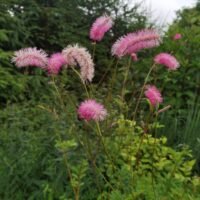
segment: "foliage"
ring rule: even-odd
[[[139,149],[141,137],[144,133],[141,127],[136,126],[135,122],[130,121],[122,118],[117,120],[110,129],[103,129],[104,140],[106,149],[109,153],[110,157],[105,154],[105,150],[99,143],[98,137],[94,131],[86,125],[78,125],[71,126],[70,122],[66,121],[66,114],[62,113],[57,121],[54,115],[45,112],[41,112],[41,108],[29,105],[21,107],[13,106],[1,112],[1,123],[5,122],[1,130],[1,146],[0,150],[1,160],[1,170],[0,195],[2,199],[68,199],[73,198],[73,193],[70,183],[70,177],[66,178],[66,172],[63,155],[66,155],[67,164],[71,171],[72,175],[72,186],[80,190],[80,199],[87,199],[130,199],[155,199],[155,195],[160,199],[181,199],[199,199],[199,180],[195,177],[191,177],[191,171],[195,162],[192,158],[191,152],[187,147],[183,147],[181,151],[175,151],[171,148],[166,146],[166,138],[157,139],[148,134],[144,134],[144,140]],[[57,134],[61,134],[63,142],[59,142]],[[84,142],[89,142],[89,146],[83,146]],[[76,119],[73,123],[77,123]]]
[[[43,1],[33,0],[2,0],[0,6],[0,67],[1,69],[0,74],[3,80],[0,86],[4,91],[1,100],[6,103],[20,101],[27,98],[27,94],[25,91],[33,89],[35,83],[30,82],[20,75],[16,69],[10,64],[10,59],[12,52],[20,48],[31,46],[37,46],[38,48],[42,48],[50,53],[60,51],[69,44],[78,43],[88,48],[92,53],[93,49],[93,45],[88,42],[89,29],[95,18],[105,13],[109,14],[116,19],[115,22],[115,26],[112,32],[108,33],[104,41],[100,43],[96,51],[99,56],[96,60],[96,67],[97,71],[96,76],[97,81],[107,67],[110,58],[110,43],[115,40],[118,36],[123,34],[131,30],[142,28],[147,25],[147,17],[139,11],[139,4],[129,8],[128,4],[120,0],[83,0],[74,1],[72,0],[60,0],[56,1],[48,0]],[[38,83],[42,81],[38,75]],[[45,86],[43,92],[49,88]],[[10,92],[8,94],[8,88],[12,88]],[[36,98],[41,98],[35,94]]]
[[[167,97],[165,101],[172,105],[174,109],[171,111],[163,114],[162,119],[162,123],[165,124],[165,128],[159,132],[164,135],[168,137],[169,144],[176,147],[182,144],[188,144],[192,149],[198,161],[200,157],[198,149],[199,147],[199,129],[200,101],[199,97],[200,87],[200,76],[199,72],[200,68],[200,61],[199,57],[200,51],[200,45],[199,41],[200,37],[200,33],[199,29],[200,21],[199,6],[197,5],[196,7],[184,10],[178,13],[178,17],[175,21],[170,27],[167,33],[166,37],[166,41],[164,44],[164,49],[170,49],[177,56],[181,64],[180,68],[174,75],[170,74],[169,78],[160,77],[165,80],[164,90],[169,92],[166,93]],[[182,33],[182,38],[177,41],[173,41],[172,38],[175,33]],[[195,168],[199,171],[199,165]],[[176,87],[173,85],[176,84]]]
[[[199,177],[195,176],[192,170],[195,164],[191,151],[184,143],[192,144],[195,140],[199,125],[199,105],[195,95],[199,91],[198,62],[199,64],[198,49],[195,44],[198,38],[198,7],[191,12],[187,9],[181,15],[181,19],[176,21],[164,38],[162,47],[138,53],[139,62],[132,62],[130,58],[116,59],[111,60],[110,51],[110,44],[119,36],[133,30],[153,25],[147,23],[147,17],[139,12],[139,4],[131,8],[124,1],[112,0],[51,1],[35,0],[28,1],[10,0],[2,1],[0,19],[0,74],[2,78],[0,82],[0,88],[2,92],[0,96],[1,101],[0,120],[1,127],[0,134],[0,158],[0,199],[58,199],[62,200],[67,199],[114,199],[149,199],[200,199],[200,193],[199,188],[200,184]],[[36,46],[44,49],[51,53],[59,51],[68,44],[77,42],[86,46],[93,55],[96,65],[96,75],[93,84],[84,84],[74,74],[73,70],[64,70],[56,77],[47,75],[40,69],[15,69],[10,62],[12,51],[27,46]],[[167,146],[167,139],[163,137],[157,137],[159,128],[164,126],[158,122],[159,116],[159,107],[152,107],[146,99],[138,97],[141,92],[141,86],[145,78],[145,85],[152,82],[160,87],[165,97],[165,104],[175,105],[173,111],[167,117],[181,116],[186,117],[188,107],[193,104],[190,114],[187,119],[187,124],[184,134],[185,141],[175,150]],[[100,123],[96,121],[91,122],[81,121],[77,116],[77,107],[82,100],[88,98],[96,98],[103,102],[109,111],[108,119]],[[105,12],[116,18],[114,29],[106,35],[104,42],[95,45],[88,43],[88,32],[93,19]],[[174,53],[181,63],[181,69],[170,74],[162,66],[152,67],[152,75],[148,80],[146,75],[153,62],[153,58],[158,52],[170,50]],[[178,31],[183,34],[183,40],[175,41],[170,37]],[[140,104],[138,112],[133,113],[137,100]],[[180,123],[180,128],[175,131],[181,135],[184,124]],[[166,127],[163,134],[169,135],[169,125],[165,123]],[[189,33],[191,22],[194,35],[190,38]],[[169,143],[173,143],[177,140],[169,138]],[[89,89],[89,94],[83,92],[84,88]],[[187,136],[188,132],[193,133],[193,138]],[[162,119],[166,120],[164,112]],[[147,54],[152,57],[147,58]]]

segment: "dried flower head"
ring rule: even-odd
[[[176,70],[180,65],[178,61],[177,61],[175,57],[167,53],[162,53],[158,54],[154,59],[154,62],[158,64],[164,65],[165,66],[170,70]]]
[[[85,100],[85,101],[81,103],[78,109],[78,114],[80,118],[85,120],[88,121],[93,120],[97,121],[101,121],[104,120],[107,115],[107,111],[106,110],[102,104],[96,102],[95,100],[89,99],[90,100]]]
[[[62,51],[62,54],[65,60],[67,61],[68,65],[75,66],[77,65],[80,66],[82,80],[85,81],[87,80],[92,81],[92,80],[94,76],[94,64],[92,58],[90,54],[86,49],[86,48],[81,47],[77,45],[71,45],[67,47]]]
[[[18,51],[14,52],[14,55],[12,59],[12,62],[14,62],[18,68],[32,66],[43,68],[45,68],[47,64],[47,60],[48,61],[46,52],[40,49],[39,51],[36,47],[32,48],[31,47],[29,48],[25,48]]]
[[[91,28],[90,33],[90,39],[92,39],[94,41],[101,41],[107,31],[109,31],[113,25],[113,21],[112,18],[106,15],[105,15],[103,16],[102,16],[96,19]]]
[[[112,47],[112,55],[114,55],[120,58],[125,55],[135,53],[143,49],[153,48],[154,47],[158,46],[160,43],[160,37],[158,33],[154,30],[148,29],[144,30],[142,30],[137,32],[126,34],[128,35],[123,36],[116,41]]]
[[[60,53],[56,53],[52,55],[51,56],[48,61],[48,65],[47,70],[49,74],[58,74],[60,71],[63,65],[67,64],[67,63],[62,54]]]
[[[158,104],[163,102],[163,99],[160,92],[156,87],[152,85],[148,85],[145,92],[145,95],[149,100],[152,106],[154,106],[158,105]]]

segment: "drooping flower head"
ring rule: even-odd
[[[60,53],[56,53],[52,55],[51,56],[48,61],[48,63],[47,70],[49,74],[58,74],[60,71],[63,65],[67,64],[67,63],[62,54]]]
[[[40,49],[39,51],[36,47],[33,48],[29,47],[31,48],[25,48],[18,51],[14,52],[14,55],[12,59],[12,63],[13,61],[17,67],[20,68],[24,67],[33,66],[43,68],[45,68],[47,64],[47,60],[48,61],[46,52]]]
[[[77,65],[80,66],[82,80],[85,81],[87,80],[92,81],[92,80],[94,76],[94,64],[92,58],[90,54],[86,49],[86,48],[81,47],[77,45],[71,45],[67,47],[62,51],[62,54],[64,58],[68,64],[68,65],[75,66]]]
[[[101,41],[107,31],[109,31],[113,25],[113,21],[112,18],[106,15],[104,15],[96,19],[91,28],[90,33],[90,39],[92,39],[94,41]]]
[[[114,55],[120,58],[123,56],[133,54],[131,53],[135,53],[143,49],[146,49],[155,47],[159,45],[160,43],[160,37],[158,33],[154,30],[148,29],[144,30],[143,30],[136,32],[130,33],[126,35],[121,37],[116,41],[112,47],[112,55]]]
[[[163,102],[163,99],[160,92],[156,87],[157,86],[149,85],[146,87],[145,95],[148,99],[150,102],[152,106],[154,106],[158,105],[158,104]]]
[[[180,33],[176,33],[173,38],[174,40],[178,40],[182,38],[182,35]]]
[[[166,53],[162,53],[158,54],[154,59],[154,62],[158,64],[164,65],[165,66],[170,70],[176,70],[180,65],[178,61],[177,61],[175,57],[170,54]]]
[[[88,99],[90,100],[85,100],[85,101],[81,103],[78,109],[78,114],[80,118],[85,120],[87,121],[94,120],[96,121],[100,121],[104,120],[107,115],[107,111],[102,104],[98,103],[94,100],[92,99]]]

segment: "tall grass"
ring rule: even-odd
[[[197,95],[193,103],[189,106],[187,110],[181,110],[175,115],[171,115],[167,112],[162,114],[161,118],[161,122],[166,125],[165,126],[161,131],[160,129],[160,134],[163,135],[167,136],[169,145],[171,145],[178,148],[178,147],[183,145],[185,144],[189,145],[193,152],[198,162],[197,163],[197,169],[199,173],[200,171],[200,150],[199,152],[200,146],[200,97]]]

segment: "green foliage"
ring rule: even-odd
[[[96,54],[99,54],[98,59],[95,57],[96,69],[96,80],[99,81],[105,71],[110,60],[110,44],[119,36],[126,33],[130,30],[134,30],[142,28],[147,25],[147,17],[139,11],[139,4],[129,8],[128,4],[120,0],[91,0],[82,0],[78,1],[68,0],[63,1],[63,0],[54,1],[48,0],[43,1],[29,0],[2,0],[0,6],[0,73],[1,81],[0,86],[3,90],[1,100],[6,103],[30,99],[30,98],[26,91],[31,91],[38,85],[42,85],[43,90],[41,93],[45,93],[47,89],[47,99],[48,97],[48,85],[44,87],[43,77],[37,76],[36,82],[35,82],[27,77],[22,77],[10,62],[12,52],[21,48],[32,46],[36,46],[45,50],[49,53],[60,51],[69,44],[79,43],[80,44],[87,47],[92,53],[93,49],[93,45],[89,43],[89,30],[91,25],[97,17],[105,13],[110,14],[116,19],[114,28],[111,33],[107,33],[105,39],[101,42],[96,50]],[[40,98],[40,92],[38,94],[34,93],[31,98]]]
[[[109,130],[106,125],[102,130],[104,140],[105,148],[101,146],[99,139],[93,129],[86,125],[81,126],[76,120],[72,123],[65,118],[69,114],[59,113],[59,121],[56,115],[46,112],[41,112],[41,108],[35,105],[28,105],[20,108],[17,105],[0,112],[1,125],[4,122],[0,132],[1,138],[1,143],[0,154],[1,158],[0,169],[0,175],[2,178],[0,182],[0,195],[2,199],[73,199],[74,191],[79,193],[81,199],[155,199],[155,195],[160,199],[199,199],[199,180],[195,177],[191,177],[191,171],[195,162],[192,158],[191,152],[187,147],[183,147],[181,151],[176,151],[171,148],[166,146],[166,138],[154,138],[149,134],[144,134],[143,129],[137,126],[135,122],[121,118],[115,122]],[[70,177],[66,170],[66,165],[70,173]],[[60,142],[59,134],[63,140]],[[105,149],[110,155],[105,154]],[[143,140],[141,144],[141,137]]]
[[[0,199],[10,200],[37,199],[57,199],[61,200],[72,199],[96,199],[101,200],[105,199],[118,200],[124,199],[131,200],[160,199],[165,200],[184,199],[200,199],[199,182],[199,177],[194,176],[193,169],[195,162],[191,151],[184,143],[194,146],[197,153],[199,145],[193,145],[196,141],[199,124],[199,99],[195,99],[199,91],[199,7],[181,12],[180,17],[170,28],[161,47],[138,54],[140,62],[131,63],[124,90],[125,101],[122,97],[124,78],[129,61],[126,57],[118,62],[114,59],[110,61],[110,53],[111,43],[118,37],[128,32],[153,25],[147,23],[147,17],[139,12],[140,6],[136,5],[131,8],[124,1],[116,0],[88,0],[68,1],[60,0],[56,1],[48,0],[2,0],[0,7],[0,87],[1,91],[0,98],[1,102],[0,119],[1,128],[0,137]],[[79,43],[85,46],[92,52],[95,45],[88,43],[88,34],[90,26],[96,17],[105,13],[111,14],[115,19],[115,25],[102,42],[96,45],[96,53],[94,57],[96,65],[96,73],[94,83],[91,87],[92,96],[102,100],[109,111],[109,118],[100,124],[94,122],[88,123],[79,120],[76,113],[79,101],[88,97],[83,92],[83,87],[79,79],[74,76],[73,72],[64,70],[54,80],[47,76],[39,69],[31,69],[27,71],[15,68],[10,61],[13,51],[22,47],[35,46],[45,49],[49,53],[59,51],[70,43]],[[133,110],[143,81],[149,68],[153,62],[153,58],[159,51],[167,51],[171,50],[181,63],[180,69],[173,73],[169,73],[162,67],[157,67],[148,81],[158,85],[163,91],[166,104],[175,105],[173,112],[167,115],[168,123],[164,123],[166,128],[162,130],[167,137],[171,132],[176,136],[168,140],[170,144],[178,143],[180,147],[176,151],[168,146],[166,137],[157,138],[157,129],[162,127],[155,118],[154,113],[147,114],[147,104],[142,100],[138,122],[127,120],[133,117]],[[185,127],[182,122],[176,130],[171,131],[171,120],[176,116],[182,116],[187,123]],[[179,31],[184,37],[179,41],[173,41],[172,36]],[[151,55],[150,59],[146,58],[147,53]],[[165,114],[161,118],[166,122]]]
[[[162,124],[165,124],[165,128],[159,133],[168,137],[169,144],[176,148],[183,144],[188,144],[192,148],[193,152],[199,161],[200,155],[198,150],[199,148],[199,135],[200,125],[199,121],[200,109],[200,101],[199,97],[200,87],[200,61],[199,57],[200,51],[200,32],[199,28],[200,22],[200,15],[198,4],[196,7],[184,10],[178,13],[178,17],[175,21],[170,27],[167,33],[163,49],[170,49],[176,56],[180,62],[180,68],[176,73],[165,78],[162,76],[160,78],[165,80],[164,91],[169,91],[165,93],[165,100],[167,104],[173,105],[173,110],[162,115]],[[172,38],[175,33],[182,33],[182,38],[177,41],[173,41]],[[199,168],[199,163],[196,167],[196,170],[200,171]]]

